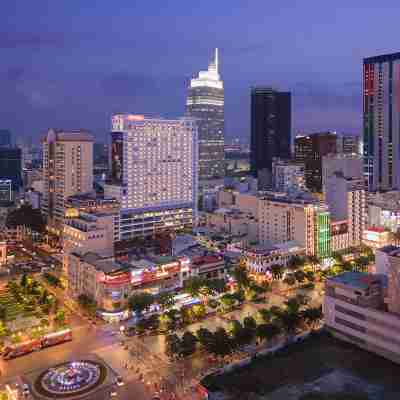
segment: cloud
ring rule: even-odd
[[[65,44],[65,34],[58,32],[0,32],[0,48],[5,49],[18,49],[16,48],[33,49],[47,47],[56,48]]]

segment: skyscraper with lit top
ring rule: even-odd
[[[207,71],[200,71],[197,77],[193,78],[190,82],[186,104],[186,114],[196,119],[198,127],[199,151],[199,179],[204,180],[212,178],[220,178],[224,176],[225,172],[224,149],[224,87],[219,72],[218,49],[215,49],[215,59],[210,63]]]

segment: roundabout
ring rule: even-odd
[[[105,381],[107,377],[107,368],[99,362],[91,360],[78,360],[64,363],[57,365],[42,372],[37,378],[34,383],[34,388],[36,392],[42,396],[53,399],[62,398],[72,398],[87,394],[102,385]]]

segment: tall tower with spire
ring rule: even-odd
[[[219,72],[219,60],[218,49],[215,49],[215,54],[214,58],[209,65],[207,71],[200,71],[197,77],[193,78],[190,82],[186,104],[186,114],[196,119],[198,127],[199,153],[199,179],[204,180],[223,177],[225,172],[224,149],[224,87]]]

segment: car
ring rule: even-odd
[[[121,376],[117,376],[116,381],[117,386],[123,386],[124,384],[123,378]]]

